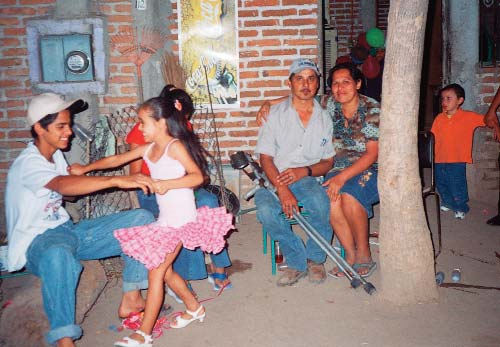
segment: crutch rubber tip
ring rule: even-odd
[[[350,283],[352,288],[356,289],[357,288],[362,284],[361,280],[357,278],[353,278]]]
[[[370,294],[368,295],[372,295],[376,292],[376,288],[369,282],[368,282],[364,284],[363,287],[366,293]]]

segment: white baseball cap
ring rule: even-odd
[[[28,125],[32,126],[46,116],[50,114],[58,113],[64,110],[68,109],[72,114],[76,114],[85,110],[88,108],[88,104],[82,99],[78,99],[67,102],[63,100],[61,96],[53,93],[45,93],[36,96],[30,100],[27,112]]]
[[[321,75],[318,67],[312,60],[304,58],[300,58],[295,60],[294,60],[290,68],[289,72],[289,76],[300,72],[306,69],[311,69],[319,76]]]

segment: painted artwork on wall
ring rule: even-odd
[[[177,5],[179,18],[178,22],[179,52],[181,63],[187,74],[186,90],[198,104],[208,104],[212,103],[214,108],[239,108],[239,82],[238,69],[239,63],[237,19],[237,0],[177,0]]]

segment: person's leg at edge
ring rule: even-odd
[[[216,254],[209,253],[212,263],[209,267],[209,272],[227,275],[226,272],[226,268],[231,266],[231,262],[229,258],[226,246],[220,253]],[[211,193],[203,188],[197,189],[195,194],[196,200],[196,207],[199,208],[206,206],[210,208],[215,208],[219,207],[219,203],[218,199],[216,195]],[[218,279],[214,279],[215,283],[220,287],[230,284],[229,278],[227,278],[223,280]]]
[[[143,264],[130,257],[123,254],[119,242],[113,235],[113,231],[117,229],[130,227],[148,224],[154,221],[153,215],[148,211],[141,209],[135,209],[93,219],[88,219],[75,224],[75,231],[79,239],[79,246],[77,254],[78,259],[85,260],[99,259],[121,255],[124,261],[123,278],[123,296],[118,311],[119,317],[126,317],[132,312],[140,311],[144,308],[145,302],[140,293],[140,289],[146,289],[148,285],[147,276],[147,271]]]
[[[303,272],[307,270],[306,253],[304,244],[299,236],[295,234],[288,223],[280,215],[283,211],[279,200],[274,197],[271,192],[264,188],[259,188],[255,195],[255,201],[257,208],[257,217],[271,238],[279,242],[289,269]]]
[[[44,307],[50,326],[50,330],[46,336],[47,342],[52,345],[57,343],[58,346],[74,346],[73,340],[81,337],[82,333],[81,327],[75,324],[76,296],[76,290],[82,267],[75,255],[78,244],[78,240],[72,229],[72,223],[68,222],[58,227],[47,231],[34,239],[27,251],[27,269],[35,275],[40,278],[42,286],[42,295]]]
[[[489,225],[498,226],[500,226],[500,188],[498,191],[497,211],[497,215],[493,216],[492,218],[488,219],[486,223]],[[500,151],[497,159],[498,165],[499,169],[500,167]]]

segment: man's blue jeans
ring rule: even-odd
[[[75,224],[69,221],[36,237],[32,242],[27,251],[27,269],[41,279],[42,287],[42,294],[44,307],[51,329],[46,336],[48,343],[53,344],[63,337],[78,339],[82,333],[81,327],[75,324],[76,289],[82,269],[81,260],[92,260],[121,255],[124,260],[123,279],[123,290],[128,291],[148,288],[147,271],[143,264],[123,254],[119,242],[112,234],[115,229],[130,227],[152,223],[155,219],[150,212],[140,209],[136,209],[93,219],[87,219]]]
[[[301,238],[295,234],[288,223],[280,216],[282,209],[280,201],[273,196],[267,189],[259,188],[255,195],[255,201],[257,208],[257,217],[269,235],[275,240],[279,242],[287,263],[288,267],[300,271],[305,271],[307,268],[307,258],[316,263],[323,263],[326,259],[326,254],[312,239],[308,239],[305,247]],[[323,188],[314,177],[305,177],[300,180],[290,185],[289,188],[295,196],[297,200],[301,202],[304,210],[309,212],[308,220],[311,225],[327,242],[331,242],[332,236],[332,229],[329,222],[330,202],[328,196]]]
[[[175,271],[185,280],[199,280],[207,277],[207,273],[205,263],[204,253],[198,248],[194,250],[190,250],[182,248],[174,262],[173,266]],[[217,196],[209,192],[206,189],[200,188],[195,191],[196,204],[197,208],[205,206],[212,208],[219,207]],[[155,196],[154,194],[146,195],[141,191],[137,191],[137,195],[140,207],[150,211],[156,216],[158,216],[159,211]],[[231,266],[231,262],[226,247],[220,253],[216,254],[209,253],[213,264],[217,268],[223,268]]]
[[[469,211],[469,207],[467,203],[469,199],[468,192],[466,174],[466,163],[435,163],[435,172],[436,186],[441,199],[441,205],[449,208],[456,212],[462,212],[466,213]]]

